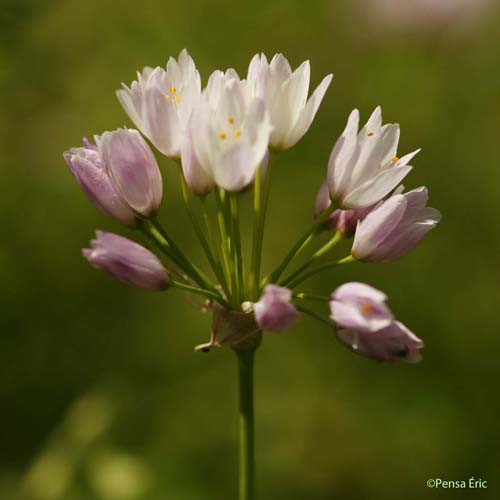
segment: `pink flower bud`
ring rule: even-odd
[[[91,241],[91,249],[83,249],[82,252],[84,256],[93,266],[102,270],[121,281],[147,290],[158,291],[168,288],[170,281],[169,274],[155,255],[144,247],[124,237],[111,233],[96,231],[97,238]]]
[[[105,132],[98,142],[98,146],[111,179],[122,200],[127,204],[137,213],[146,217],[152,216],[158,211],[162,196],[162,177],[155,158],[151,150],[138,131],[131,129],[119,129],[112,132]]]
[[[115,219],[120,223],[129,226],[136,224],[136,215],[132,209],[121,199],[109,176],[103,160],[96,146],[89,143],[87,139],[83,139],[85,147],[74,148],[64,153],[64,157],[72,173],[91,202],[103,213],[107,216]]]
[[[428,198],[426,187],[421,187],[404,194],[396,194],[386,200],[367,215],[357,228],[352,250],[352,255],[359,260],[374,262],[389,262],[399,258],[414,248],[430,230],[434,228],[441,219],[441,214],[436,209],[425,206]]]
[[[331,318],[336,326],[336,335],[340,341],[356,353],[381,361],[393,362],[398,361],[413,363],[420,361],[421,357],[419,351],[423,346],[423,342],[401,323],[394,320],[392,313],[385,304],[387,296],[379,291],[365,284],[352,282],[342,285],[332,293],[330,304]]]
[[[280,332],[285,330],[297,322],[299,318],[299,313],[295,307],[291,302],[292,294],[290,289],[270,284],[264,288],[264,292],[259,301],[253,305],[256,320],[260,329],[269,331]]]

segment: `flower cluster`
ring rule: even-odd
[[[332,325],[339,340],[355,352],[380,361],[418,362],[422,342],[391,315],[382,292],[361,283],[347,283],[337,288],[329,298],[296,289],[309,277],[328,268],[353,262],[392,262],[412,250],[440,220],[440,212],[426,206],[428,195],[425,186],[406,192],[400,184],[413,168],[409,164],[419,150],[398,157],[399,124],[382,124],[382,112],[378,106],[361,129],[358,109],[352,112],[329,157],[325,178],[316,197],[315,221],[296,242],[273,271],[261,274],[261,258],[271,175],[279,152],[293,147],[308,131],[333,77],[326,75],[309,97],[310,65],[308,60],[293,70],[285,57],[279,53],[269,61],[264,54],[253,56],[244,79],[233,69],[212,72],[204,89],[193,59],[184,49],[177,59],[170,58],[165,69],[145,67],[136,80],[116,92],[119,101],[137,129],[121,129],[104,133],[63,154],[68,166],[90,201],[103,213],[122,224],[138,230],[163,253],[163,261],[140,244],[114,234],[97,232],[97,239],[83,253],[90,263],[120,280],[148,290],[178,289],[205,297],[204,309],[213,312],[211,341],[197,347],[202,350],[227,344],[236,350],[256,349],[263,331],[282,332],[297,322],[302,312]],[[178,168],[185,206],[211,269],[205,272],[188,257],[157,219],[163,192],[162,176],[154,155],[143,136]],[[246,198],[252,199],[254,221],[251,253],[242,246],[239,211]],[[327,234],[327,241],[287,276],[283,276],[288,267]],[[303,302],[310,300],[330,302],[330,319],[309,309]],[[353,237],[350,255],[341,259],[330,257],[335,245]],[[163,175],[172,175],[174,166]]]

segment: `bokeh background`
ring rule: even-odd
[[[327,156],[351,109],[359,107],[364,118],[381,103],[386,121],[402,123],[401,153],[422,147],[406,186],[428,185],[432,205],[443,211],[443,221],[416,251],[391,265],[354,265],[313,278],[306,288],[327,294],[344,280],[363,280],[386,291],[396,315],[425,340],[424,361],[418,365],[381,365],[348,352],[326,327],[306,318],[284,335],[267,335],[256,359],[258,498],[294,500],[436,498],[500,498],[499,405],[498,388],[500,343],[499,310],[500,191],[499,148],[500,82],[500,20],[498,2],[456,0],[276,1],[91,1],[1,0],[0,5],[0,77],[1,202],[0,289],[0,498],[7,500],[186,500],[235,498],[237,464],[236,443],[236,362],[229,349],[205,354],[193,353],[193,346],[208,339],[210,321],[177,293],[153,294],[129,288],[90,268],[79,254],[97,228],[128,233],[94,210],[63,163],[62,152],[80,142],[80,137],[131,124],[113,94],[122,81],[129,83],[144,65],[161,65],[186,46],[198,64],[204,83],[212,70],[234,66],[243,76],[254,52],[283,52],[295,66],[305,59],[311,59],[313,86],[329,71],[336,75],[311,130],[298,145],[279,158],[274,175],[266,239],[266,269],[278,260],[311,219],[315,193],[325,174]],[[194,259],[202,259],[180,201],[178,179],[169,161],[161,159],[166,189],[160,218]],[[486,491],[429,490],[426,479],[468,480],[471,476],[489,481]]]

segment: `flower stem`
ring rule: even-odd
[[[275,271],[274,271],[265,279],[265,283],[275,283],[279,278],[288,265],[297,254],[305,248],[306,241],[311,241],[310,236],[316,232],[336,208],[335,204],[333,202],[329,208],[322,213],[316,220],[299,239]]]
[[[196,234],[204,251],[212,269],[219,282],[223,285],[223,280],[221,274],[221,270],[220,263],[215,258],[205,235],[199,223],[191,201],[188,187],[182,171],[183,170],[179,169],[182,191],[183,200],[187,211]]]
[[[331,299],[327,296],[325,296],[314,294],[303,292],[300,292],[293,294],[293,297],[299,299],[316,301],[323,302],[327,302]]]
[[[254,416],[253,393],[253,380],[254,350],[237,352],[239,373],[239,491],[238,500],[253,500],[254,496]]]
[[[330,327],[332,327],[333,323],[328,319],[313,311],[300,305],[296,305],[296,308],[300,311],[308,315],[317,320]]]
[[[228,309],[232,306],[226,301],[218,294],[214,292],[200,288],[195,287],[173,280],[172,279],[171,284],[172,288],[173,287],[190,293],[204,296],[208,298],[216,301]]]
[[[220,244],[224,268],[227,279],[231,281],[231,298],[234,294],[234,282],[233,275],[231,270],[229,237],[227,233],[226,220],[224,212],[224,200],[223,200],[220,192],[216,188],[215,193],[217,205],[217,217],[220,239]]]
[[[239,199],[237,193],[231,193],[229,195],[231,218],[233,230],[232,230],[234,241],[234,245],[236,257],[237,279],[238,287],[236,297],[238,304],[241,302],[242,298],[241,296],[245,288],[243,268],[243,260],[241,236],[239,221]]]
[[[271,164],[272,156],[269,159],[262,187],[262,167],[258,168],[254,182],[254,229],[253,238],[252,261],[250,277],[251,294],[255,300],[259,297],[260,274],[261,270],[262,250],[266,217],[270,191]]]
[[[282,283],[283,286],[285,286],[296,278],[312,264],[323,256],[327,253],[336,245],[342,240],[343,236],[341,232],[337,231],[333,237],[322,247],[313,254],[312,257],[299,268],[286,278]]]
[[[288,283],[288,288],[293,288],[307,279],[312,276],[326,269],[355,261],[355,258],[350,255],[346,257],[337,261],[327,262],[317,267],[312,269],[304,274],[298,277],[292,281]]]

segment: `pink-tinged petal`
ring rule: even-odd
[[[308,130],[311,125],[314,118],[334,75],[330,74],[325,77],[315,90],[307,102],[307,103],[299,116],[294,126],[284,141],[283,144],[285,148],[290,148],[299,141]]]
[[[275,73],[277,78],[284,82],[292,75],[292,70],[290,65],[288,61],[282,54],[278,53],[272,59],[270,63],[270,69]]]
[[[252,152],[250,147],[245,144],[239,144],[225,150],[219,158],[219,162],[217,166],[214,170],[214,179],[217,185],[229,191],[239,191],[245,188],[253,179],[259,163],[251,164]]]
[[[358,226],[356,230],[354,241],[352,249],[352,254],[356,259],[363,260],[393,232],[404,216],[407,206],[407,201],[404,195],[397,195],[392,197],[370,212]]]
[[[136,108],[130,88],[129,90],[123,83],[123,88],[116,91],[116,95],[120,103],[131,120],[133,124],[144,132],[144,125],[143,121]]]
[[[337,338],[351,350],[356,353],[376,360],[380,362],[387,362],[391,363],[395,362],[418,363],[421,359],[421,355],[419,351],[423,346],[423,342],[417,337],[406,327],[398,321],[395,321],[385,328],[375,332],[364,333],[348,329],[339,329],[336,333]]]
[[[330,305],[331,318],[339,328],[352,329],[362,332],[372,332],[388,326],[393,320],[392,314],[385,304],[385,295],[381,292],[365,284],[353,282],[345,284],[340,287],[332,293]]]
[[[371,115],[364,127],[360,131],[360,139],[362,140],[366,137],[372,137],[378,134],[382,125],[382,116],[381,107],[377,106]]]
[[[267,331],[281,332],[287,329],[298,321],[300,316],[294,305],[290,303],[292,296],[291,291],[286,288],[271,284],[266,286],[262,296],[258,302],[253,305],[254,312],[256,321],[260,329]]]
[[[336,200],[343,198],[345,194],[345,190],[347,186],[349,173],[348,168],[350,159],[353,155],[357,146],[357,136],[359,124],[359,111],[355,108],[350,114],[345,129],[335,144],[329,157],[327,178],[331,197]]]
[[[136,214],[130,207],[121,200],[106,170],[103,159],[97,149],[87,141],[87,144],[92,147],[78,148],[74,148],[63,155],[72,173],[84,192],[97,209],[107,216],[113,218],[120,223],[128,226],[132,226],[136,224]]]
[[[383,169],[374,177],[365,182],[356,188],[345,197],[343,201],[343,208],[355,209],[356,208],[362,208],[376,203],[393,190],[404,178],[411,171],[413,167],[409,166],[401,167],[390,167]]]
[[[186,132],[183,144],[181,148],[181,155],[182,167],[185,179],[190,191],[197,195],[202,196],[207,194],[213,190],[215,184],[213,179],[201,165],[195,154],[192,143],[192,130],[188,129]]]
[[[441,218],[441,214],[435,209],[428,209],[428,213],[432,210],[432,219],[428,219],[422,222],[417,222],[407,225],[400,229],[394,230],[388,238],[375,248],[366,256],[366,260],[370,261],[388,263],[397,260],[417,246],[429,231],[435,227]]]
[[[349,187],[351,191],[364,182],[376,176],[379,170],[387,167],[388,162],[391,167],[393,165],[390,158],[394,158],[396,152],[399,139],[399,125],[395,124],[391,125],[386,125],[381,128],[379,133],[370,136],[366,136],[362,142],[359,142],[360,148],[360,152],[350,174]]]
[[[405,155],[398,159],[398,160],[395,164],[396,167],[400,166],[404,166],[408,164],[421,150],[421,148],[418,149]]]
[[[102,155],[111,179],[121,199],[136,212],[144,216],[151,216],[158,210],[162,196],[162,178],[155,158],[147,144],[136,130],[119,129],[113,132],[105,132],[102,137]]]
[[[128,239],[115,234],[96,231],[97,238],[91,242],[91,248],[82,250],[83,255],[93,266],[102,270],[121,281],[147,290],[158,291],[168,288],[170,281],[169,274],[156,256],[144,247]]]
[[[182,131],[178,116],[174,105],[167,102],[164,94],[157,88],[152,88],[145,91],[144,102],[144,119],[148,126],[148,137],[158,150],[167,156],[174,157],[179,157],[180,153],[180,147],[182,136]]]

